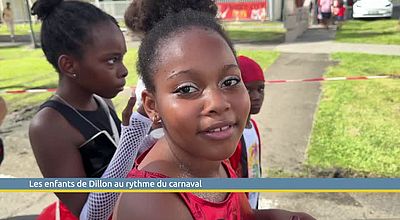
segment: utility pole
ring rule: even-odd
[[[36,49],[36,48],[40,48],[40,47],[36,40],[35,35],[33,28],[31,16],[30,8],[28,0],[25,0],[26,5],[28,14],[28,18],[30,26],[31,37],[32,47]]]
[[[269,15],[268,18],[269,16],[269,21],[271,21],[275,20],[274,11],[274,6],[273,2],[274,2],[273,0],[270,0],[266,1],[267,6],[267,10],[269,11],[265,12],[269,14]]]

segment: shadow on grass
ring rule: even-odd
[[[18,48],[29,45],[29,43],[21,42],[0,42],[0,49],[16,48]]]
[[[352,38],[366,38],[375,37],[390,36],[398,34],[398,32],[392,31],[388,32],[375,32],[357,33],[344,33],[342,32],[337,34],[337,38],[336,39],[338,40]],[[342,30],[345,31],[347,30]]]

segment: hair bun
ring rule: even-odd
[[[154,25],[164,19],[167,15],[171,14],[178,13],[187,9],[191,9],[195,11],[208,13],[215,17],[218,9],[214,1],[215,0],[133,0],[126,11],[124,17],[126,25],[128,28],[135,32],[141,32],[145,34],[154,27]]]
[[[46,18],[63,0],[37,0],[33,5],[31,9],[31,14],[33,15],[37,15],[38,19],[42,20]]]

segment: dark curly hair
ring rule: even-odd
[[[111,22],[118,26],[117,22],[114,18],[93,5],[89,3],[78,1],[48,0],[37,0],[32,7],[32,15],[37,15],[38,18],[43,21],[41,29],[41,46],[47,59],[59,73],[58,59],[61,54],[69,54],[79,58],[84,54],[84,46],[91,43],[91,27],[103,22]]]
[[[213,0],[133,0],[127,9],[124,16],[126,26],[134,32],[143,34],[146,33],[153,28],[156,23],[160,21],[164,18],[169,14],[173,13],[177,13],[183,10],[187,9],[191,9],[195,11],[204,12],[209,14],[215,17],[218,10],[217,6]]]
[[[219,23],[214,16],[208,13],[201,12],[190,9],[186,9],[177,13],[169,13],[164,19],[157,23],[155,25],[145,36],[139,48],[137,66],[138,73],[142,78],[147,90],[151,92],[155,91],[153,74],[156,70],[155,62],[159,59],[160,51],[164,48],[163,44],[178,34],[193,28],[200,28],[215,32],[223,38],[229,46],[236,58],[236,53],[232,43]]]

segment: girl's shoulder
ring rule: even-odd
[[[184,219],[192,219],[191,214],[177,193],[122,193],[118,201],[118,203],[114,212],[113,220],[138,219],[159,220],[161,215],[163,219],[167,220]]]
[[[39,110],[33,118],[31,119],[29,127],[29,135],[31,143],[32,148],[40,148],[36,150],[42,151],[45,150],[52,150],[62,148],[62,146],[73,146],[76,150],[79,145],[85,141],[84,137],[68,122],[60,112],[53,108],[46,107]],[[54,144],[56,141],[58,144]]]
[[[50,107],[44,107],[39,110],[31,120],[30,123],[30,131],[31,129],[38,130],[43,130],[41,129],[47,130],[53,128],[53,127],[57,128],[59,128],[55,130],[59,130],[65,127],[66,120],[65,119],[61,113],[55,109]]]

